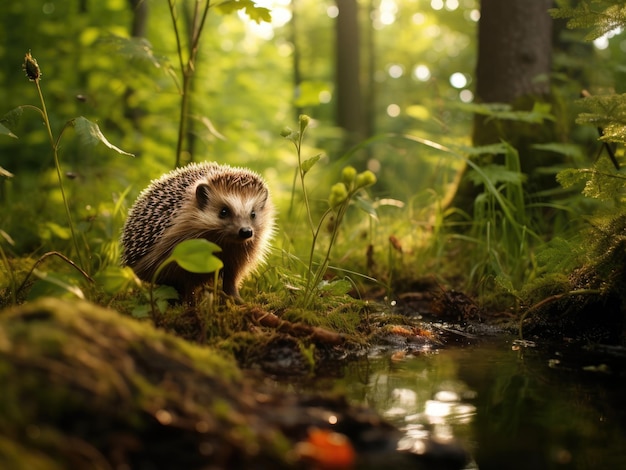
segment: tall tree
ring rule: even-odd
[[[512,105],[516,110],[529,110],[537,100],[549,100],[550,85],[549,80],[552,63],[552,19],[548,12],[553,0],[482,0],[478,36],[478,59],[476,69],[476,102],[481,103],[503,103]],[[473,142],[476,147],[498,142],[503,138],[520,152],[522,172],[531,176],[536,167],[546,165],[546,155],[530,149],[531,144],[554,140],[554,130],[548,125],[533,125],[511,121],[502,122],[477,114],[474,123]],[[474,199],[478,190],[466,177],[467,171],[463,171],[452,205],[471,214]],[[554,184],[554,177],[548,180],[537,179],[531,183],[536,187]],[[488,156],[485,161],[490,161],[492,156]]]
[[[335,56],[336,62],[335,78],[336,86],[336,124],[348,133],[348,144],[356,142],[364,136],[365,121],[363,113],[363,103],[361,83],[360,37],[358,23],[358,2],[354,0],[336,0],[338,11],[336,22]]]
[[[290,23],[290,39],[293,46],[293,80],[295,91],[300,89],[303,79],[301,67],[301,63],[300,44],[298,38],[298,29],[299,11],[297,5],[297,0],[292,0],[291,5],[291,9],[292,17]],[[296,106],[295,115],[296,120],[304,111],[301,106]]]
[[[142,38],[146,36],[147,23],[148,19],[148,2],[143,0],[129,0],[129,5],[132,12],[132,21],[130,31],[131,36],[135,38]],[[145,111],[131,104],[132,98],[135,93],[135,89],[131,86],[127,86],[123,96],[124,112],[124,116],[128,118],[136,130],[140,130],[140,120]]]

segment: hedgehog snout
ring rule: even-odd
[[[241,227],[239,230],[238,234],[241,239],[248,239],[252,237],[254,232],[252,228],[250,227]]]

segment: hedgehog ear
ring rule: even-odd
[[[199,208],[202,209],[208,205],[210,197],[210,189],[209,185],[205,183],[202,183],[197,186],[196,191],[196,199],[198,203]]]
[[[263,197],[262,195],[261,204],[261,208],[264,208],[269,197],[269,192],[267,188],[264,188]]]

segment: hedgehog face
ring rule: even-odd
[[[244,187],[213,187],[205,183],[200,183],[196,189],[196,202],[200,213],[199,217],[208,232],[215,236],[217,243],[250,243],[258,236],[258,232],[262,227],[262,220],[268,197],[268,191],[264,187],[249,191]]]

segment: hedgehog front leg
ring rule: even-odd
[[[239,293],[238,285],[238,281],[234,274],[231,270],[225,268],[224,271],[222,283],[223,290],[226,295],[233,297],[236,303],[243,303],[243,299],[241,297]]]

